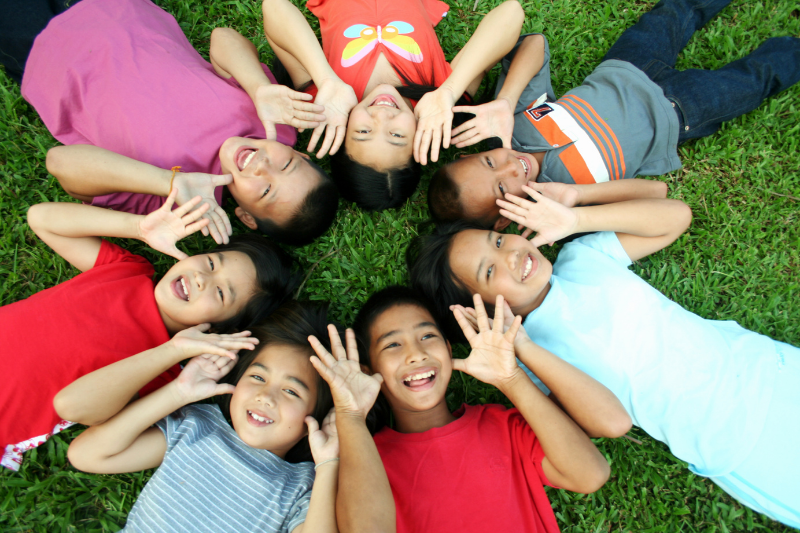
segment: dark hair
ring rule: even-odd
[[[347,153],[344,145],[331,159],[332,173],[342,195],[346,199],[355,203],[361,208],[368,211],[376,211],[400,206],[414,193],[420,180],[421,166],[412,156],[405,165],[384,171],[380,171],[356,161]],[[411,83],[402,73],[398,73],[405,84],[396,88],[401,96],[413,100],[418,100],[428,93],[438,89],[432,85],[422,85]],[[455,113],[453,121],[454,128],[473,116],[466,113]],[[466,93],[457,100],[456,105],[470,105],[472,101],[470,96]]]
[[[434,306],[424,295],[409,287],[397,285],[392,285],[372,294],[359,311],[355,319],[353,326],[358,345],[360,363],[368,368],[372,368],[369,350],[371,345],[370,330],[375,321],[386,311],[396,306],[409,305],[419,307],[429,312],[433,318],[436,325],[445,341],[449,338],[440,324],[442,324]],[[384,396],[380,394],[373,407],[367,415],[367,426],[371,433],[375,433],[389,423],[390,408]]]
[[[309,302],[289,301],[274,314],[253,328],[252,334],[261,341],[254,350],[242,352],[232,371],[220,381],[236,385],[257,356],[265,347],[275,345],[305,349],[309,357],[315,354],[307,339],[313,334],[330,352],[330,346],[327,329],[327,308],[314,305]],[[333,406],[332,394],[326,382],[316,373],[317,396],[315,405],[311,415],[321,425],[325,417]],[[308,442],[308,437],[304,437],[288,451],[285,460],[291,463],[313,460]],[[231,395],[222,395],[218,400],[221,409],[226,418],[230,421],[230,407]]]
[[[439,315],[443,331],[454,342],[466,342],[461,329],[449,309],[450,305],[460,304],[466,307],[473,307],[472,293],[456,276],[451,267],[449,254],[456,235],[462,231],[471,229],[486,230],[481,226],[469,221],[460,220],[450,224],[438,227],[432,235],[415,237],[410,244],[406,253],[406,258],[412,286],[433,303],[434,316]],[[487,312],[492,313],[494,308],[493,302],[484,302]]]
[[[282,243],[297,246],[308,244],[321,235],[329,228],[335,217],[338,206],[338,192],[336,186],[330,177],[324,170],[311,160],[306,160],[312,169],[316,170],[320,180],[318,186],[309,192],[289,220],[282,226],[277,224],[268,218],[256,219],[256,224],[259,231]]]
[[[229,243],[216,247],[213,252],[242,252],[253,262],[256,273],[254,292],[242,310],[231,318],[213,324],[213,330],[219,333],[224,333],[244,330],[269,316],[282,304],[290,298],[300,281],[300,275],[291,271],[293,259],[275,243],[260,235],[250,233],[233,236]]]
[[[464,218],[463,208],[460,201],[460,190],[453,179],[450,169],[452,162],[439,168],[432,177],[429,185],[427,197],[429,211],[432,218],[436,224],[441,224],[453,222]]]

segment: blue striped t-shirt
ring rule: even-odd
[[[144,488],[130,514],[124,531],[135,532],[207,531],[212,532],[290,532],[305,520],[314,479],[313,463],[290,464],[268,451],[250,447],[243,442],[223,416],[218,406],[210,405],[189,405],[158,422],[157,426],[164,432],[167,443],[167,451],[162,464]]]

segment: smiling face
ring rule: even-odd
[[[155,297],[159,310],[167,328],[172,333],[206,322],[219,322],[232,317],[241,311],[254,291],[256,280],[256,272],[254,264],[246,254],[233,251],[225,251],[193,256],[177,262],[155,286]]]
[[[251,447],[268,450],[283,458],[289,450],[307,434],[304,418],[313,412],[317,399],[317,374],[310,362],[308,349],[270,343],[261,350],[239,380],[230,401],[230,414],[233,427],[241,439]]]
[[[521,188],[529,181],[535,181],[539,173],[539,165],[536,159],[530,154],[519,152],[504,148],[499,148],[494,150],[464,157],[451,164],[449,174],[459,189],[459,200],[466,219],[488,221],[493,223],[501,219],[496,199],[504,199],[505,192],[524,198],[528,196]],[[506,219],[502,219],[505,223],[493,229],[503,229],[507,224]]]
[[[308,163],[308,156],[276,141],[233,137],[226,140],[220,149],[219,154],[223,172],[233,174],[233,182],[227,186],[232,195],[239,205],[237,216],[251,229],[256,229],[255,224],[251,225],[240,211],[259,219],[267,218],[279,225],[285,224],[292,216],[309,193],[320,184],[319,172]]]
[[[381,84],[362,99],[350,112],[345,139],[345,148],[348,155],[357,162],[381,172],[391,169],[405,167],[411,158],[413,149],[413,140],[416,130],[416,121],[413,110],[392,85]]]
[[[431,315],[426,309],[415,305],[405,304],[391,307],[374,320],[369,330],[370,345],[369,349],[370,361],[373,372],[382,374],[384,380],[382,390],[397,417],[402,417],[404,413],[429,411],[444,405],[446,411],[445,394],[452,372],[452,357],[449,343],[444,340]]]
[[[450,265],[454,274],[471,292],[480,294],[484,302],[495,302],[497,295],[503,295],[514,313],[524,317],[539,306],[549,290],[552,265],[527,239],[517,235],[500,234],[494,231],[482,230],[465,230],[454,237],[449,256]]]

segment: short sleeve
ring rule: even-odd
[[[519,47],[525,38],[532,35],[542,35],[545,39],[545,45],[543,65],[537,74],[531,79],[519,98],[514,114],[522,112],[529,107],[529,105],[538,100],[542,95],[546,95],[547,101],[554,101],[556,98],[551,82],[549,63],[550,59],[549,44],[546,37],[543,34],[537,33],[521,35],[513,49],[502,59],[502,71],[498,79],[495,97],[496,98],[503,85],[512,62]]]
[[[287,525],[286,533],[291,533],[294,529],[305,521],[309,506],[311,494],[311,490],[309,489],[297,499],[295,501],[292,505],[287,515],[286,525]]]
[[[423,0],[423,3],[430,19],[433,23],[434,27],[445,17],[449,10],[449,5],[439,0]]]
[[[559,255],[565,252],[570,253],[570,248],[574,245],[582,245],[590,248],[607,256],[622,266],[627,267],[633,263],[622,246],[615,232],[598,232],[581,237],[566,245]]]
[[[122,248],[106,240],[102,240],[100,249],[94,267],[110,264],[126,262],[129,263],[137,263],[150,265],[149,261],[143,257],[133,254]]]
[[[187,408],[190,406],[185,406],[160,420],[155,424],[164,434],[167,444],[167,452],[171,451],[180,439],[182,435],[178,430],[183,422],[185,421],[188,413]]]
[[[545,455],[540,443],[530,426],[521,413],[515,408],[508,410],[508,423],[513,445],[518,451],[523,462],[523,468],[533,468],[542,484],[554,487],[559,488],[549,480],[543,470],[542,463]]]

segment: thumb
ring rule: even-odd
[[[208,323],[202,323],[200,324],[199,324],[192,329],[194,329],[198,330],[200,332],[204,332],[209,330],[212,324]]]
[[[538,247],[548,243],[550,241],[542,236],[541,234],[542,233],[538,234],[534,238],[530,240],[530,242],[534,247],[538,248]]]
[[[511,149],[512,148],[511,143],[511,137],[509,136],[505,136],[501,138],[503,148]]]
[[[466,360],[464,359],[454,358],[452,361],[452,365],[454,370],[458,370],[459,371],[468,373],[467,370]]]
[[[319,425],[317,421],[311,416],[306,416],[305,419],[305,423],[307,424],[308,428],[308,434],[310,435],[319,430]]]
[[[217,384],[217,385],[214,391],[214,395],[232,394],[235,390],[235,386],[231,384]]]
[[[384,383],[384,379],[382,375],[380,373],[376,373],[371,376],[379,383],[377,384],[382,384]]]
[[[183,252],[176,247],[172,245],[172,249],[167,251],[168,255],[169,255],[179,260],[183,260],[188,258],[190,256],[184,252]]]
[[[233,182],[233,178],[232,174],[226,174],[224,175],[217,175],[212,179],[212,183],[216,186],[228,185]]]
[[[276,128],[274,123],[270,121],[264,121],[263,124],[265,128],[266,134],[266,140],[277,140],[277,135]]]

